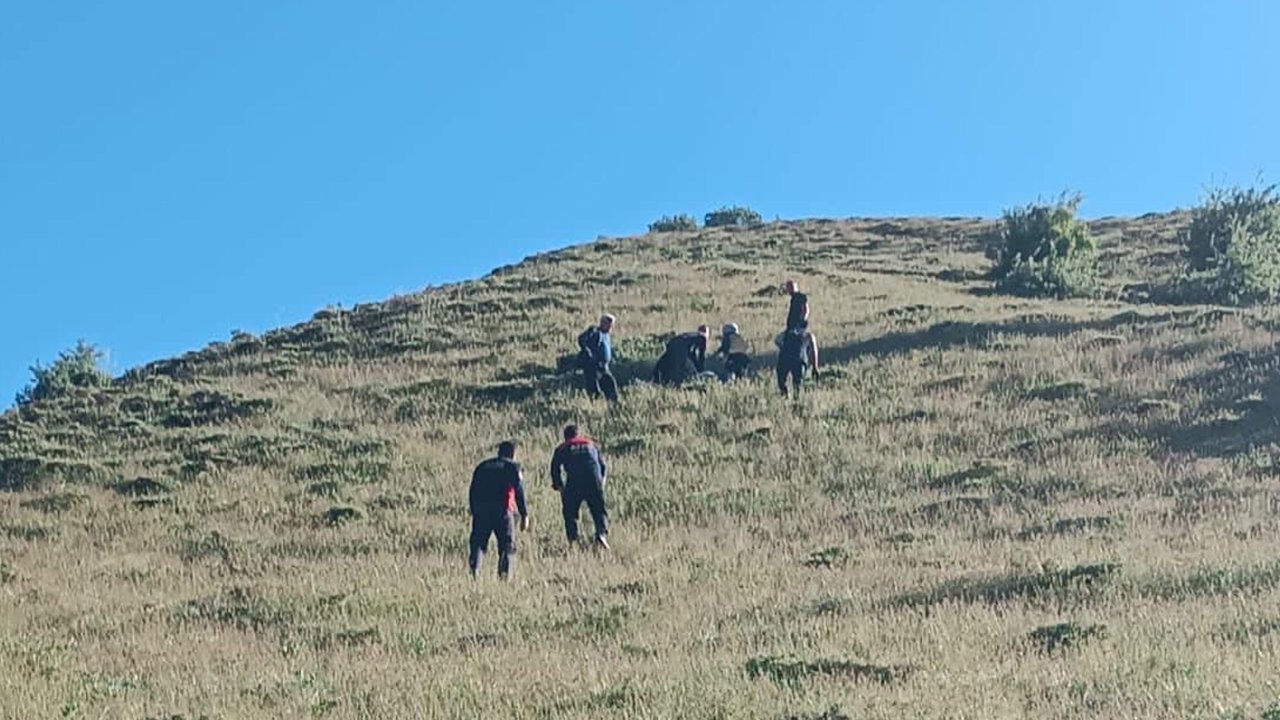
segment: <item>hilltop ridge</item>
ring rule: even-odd
[[[1274,390],[1280,386],[1275,310],[1161,305],[1154,290],[1177,271],[1177,235],[1190,218],[1177,212],[1094,220],[1104,299],[1044,300],[995,295],[987,275],[995,221],[977,218],[804,220],[607,239],[533,256],[477,279],[349,308],[322,308],[309,321],[137,367],[108,386],[15,408],[0,416],[0,569],[0,711],[31,718],[72,707],[71,716],[565,717],[1150,717],[1235,709],[1256,716],[1280,679],[1276,642],[1280,474]],[[778,284],[796,276],[810,297],[828,373],[796,402],[777,398],[766,372],[752,382],[665,389],[642,383],[670,333],[735,321],[767,367],[786,308]],[[521,537],[515,584],[465,577],[465,478],[503,437],[522,440],[535,528]],[[581,422],[609,457],[615,550],[608,556],[568,551],[544,468],[562,423]],[[619,316],[616,344],[624,401],[614,409],[589,401],[557,366],[578,333],[605,309]],[[496,667],[520,669],[502,684],[492,681]]]

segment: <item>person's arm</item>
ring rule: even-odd
[[[579,335],[578,344],[582,351],[586,353],[593,362],[600,362],[602,353],[601,344],[598,334],[595,328],[589,328]]]
[[[705,337],[700,337],[695,344],[694,351],[695,356],[694,361],[696,368],[701,374],[705,369],[705,360],[707,345],[707,341]]]
[[[521,517],[521,530],[527,530],[529,523],[529,517],[523,480],[523,474],[521,470],[517,469],[515,475],[516,475],[514,484],[515,498],[517,509]]]
[[[607,475],[607,466],[603,457],[598,447],[595,447],[595,454],[600,470],[602,483]]]
[[[559,492],[563,487],[563,482],[562,477],[563,467],[562,448],[557,448],[553,455],[551,466],[551,471],[552,489]]]
[[[469,508],[472,515],[476,515],[478,511],[480,488],[479,478],[480,474],[478,466],[473,473],[469,491]]]
[[[809,358],[815,377],[819,376],[819,353],[817,341],[815,336],[811,334],[810,337],[808,346]]]

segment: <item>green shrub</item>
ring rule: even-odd
[[[1096,260],[1093,254],[1094,244],[1086,224],[1075,217],[1082,198],[1078,195],[1064,195],[1052,204],[1036,203],[1004,211],[996,267],[993,274],[998,290],[1015,295],[1049,297],[1091,296],[1097,292]]]
[[[686,231],[693,231],[698,229],[698,222],[693,216],[686,214],[679,214],[672,216],[664,216],[649,224],[648,228],[651,233]]]
[[[747,207],[735,206],[726,206],[706,214],[704,220],[705,227],[752,227],[762,224],[762,218],[759,213]]]
[[[1238,222],[1232,227],[1230,243],[1218,274],[1222,299],[1237,304],[1275,301],[1280,294],[1280,205],[1274,205],[1252,218]]]
[[[1227,253],[1237,232],[1237,226],[1242,224],[1249,230],[1254,221],[1263,221],[1280,203],[1276,185],[1259,188],[1255,187],[1209,188],[1201,203],[1193,212],[1192,222],[1182,238],[1184,254],[1192,269],[1198,271],[1215,269]]]
[[[62,352],[56,361],[45,367],[38,363],[30,368],[32,375],[32,382],[16,395],[16,402],[20,405],[27,405],[35,401],[63,396],[78,388],[98,388],[108,386],[111,382],[111,377],[99,364],[105,354],[92,344],[79,340],[74,348]]]
[[[1263,188],[1210,189],[1200,207],[1195,209],[1191,225],[1182,237],[1183,250],[1191,271],[1174,282],[1173,292],[1179,300],[1194,302],[1217,302],[1240,304],[1275,301],[1280,295],[1280,198],[1274,185]]]

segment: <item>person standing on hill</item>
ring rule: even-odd
[[[779,351],[776,371],[779,390],[784,397],[788,394],[788,386],[787,382],[789,377],[796,394],[800,393],[806,368],[812,368],[815,380],[819,374],[819,364],[817,340],[808,329],[808,323],[803,321],[798,325],[781,333],[776,341]]]
[[[579,349],[578,363],[583,372],[585,387],[589,397],[598,398],[602,393],[609,402],[616,402],[618,398],[616,381],[610,370],[613,355],[611,343],[610,332],[617,319],[612,314],[603,314],[598,325],[589,328],[579,335],[578,340]]]
[[[472,522],[469,565],[472,576],[477,576],[491,536],[496,534],[499,552],[498,573],[502,579],[510,579],[516,550],[514,512],[520,513],[520,531],[528,531],[529,521],[521,467],[515,462],[516,442],[508,440],[500,443],[496,457],[483,461],[474,470],[470,487],[469,500]]]
[[[709,330],[708,325],[700,325],[695,332],[684,333],[668,341],[665,351],[656,364],[653,375],[653,382],[678,386],[698,373],[704,372]]]
[[[604,495],[607,468],[598,448],[591,439],[580,434],[577,425],[569,424],[563,430],[564,442],[554,450],[550,469],[553,490],[561,493],[566,536],[570,543],[576,543],[579,537],[579,515],[582,503],[586,503],[593,520],[595,532],[595,543],[603,549],[610,549],[607,539],[608,529],[608,516]]]
[[[723,357],[725,365],[725,373],[721,380],[739,379],[744,378],[750,368],[751,362],[748,343],[742,336],[738,325],[734,323],[728,323],[723,326],[720,346],[713,355]]]
[[[784,289],[790,297],[789,307],[786,325],[786,330],[791,330],[808,321],[810,312],[807,295],[799,291],[798,283],[793,279],[789,279],[784,284]]]

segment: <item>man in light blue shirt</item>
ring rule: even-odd
[[[612,350],[610,332],[616,320],[612,314],[603,314],[598,325],[587,329],[578,338],[579,351],[578,364],[583,371],[586,390],[589,396],[595,398],[603,394],[610,402],[616,402],[618,398],[616,381],[611,372]]]

